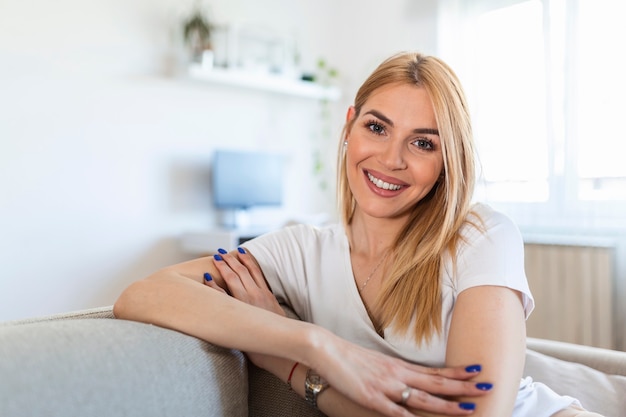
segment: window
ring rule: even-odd
[[[573,94],[575,98],[575,107],[572,111],[573,129],[572,135],[576,140],[578,187],[578,197],[585,200],[605,200],[626,199],[626,163],[623,152],[626,142],[626,131],[623,124],[626,113],[626,84],[623,78],[626,73],[626,60],[617,43],[626,38],[626,27],[622,24],[626,7],[623,3],[612,0],[581,1],[575,15],[576,31],[572,35],[575,40],[572,60],[577,71],[573,81]]]
[[[521,225],[526,227],[572,229],[626,227],[626,162],[622,152],[626,139],[626,134],[621,122],[626,116],[626,83],[622,78],[626,71],[626,62],[620,48],[620,39],[626,39],[626,27],[621,24],[626,5],[614,0],[476,0],[471,2],[459,0],[443,0],[440,12],[440,56],[454,66],[468,94],[482,171],[478,191],[480,198],[512,215]]]

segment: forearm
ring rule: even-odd
[[[332,386],[331,386],[318,395],[317,403],[320,410],[329,417],[382,417],[382,414],[367,409],[356,403],[344,395]],[[300,397],[305,398],[305,381],[307,370],[310,368],[305,365],[299,364],[293,369],[294,361],[275,357],[264,357],[260,362],[256,361],[264,369],[272,373],[279,378],[286,384],[292,369],[293,373],[291,377],[291,387]]]
[[[131,285],[121,294],[114,307],[114,314],[118,318],[149,323],[176,330],[224,347],[247,351],[276,355],[308,364],[307,353],[313,350],[323,330],[307,323],[289,319],[246,304],[194,281],[178,275],[172,271],[166,270]]]
[[[292,388],[304,398],[304,383],[307,368],[315,366],[315,362],[329,363],[317,356],[325,354],[327,347],[336,337],[326,330],[302,321],[290,319],[249,305],[170,270],[166,270],[131,285],[124,291],[115,304],[114,313],[117,318],[149,323],[179,331],[220,346],[245,351],[264,359],[254,362],[285,381],[295,361],[300,363],[292,377]],[[382,416],[377,413],[365,409],[332,387],[320,394],[318,406],[329,416]]]

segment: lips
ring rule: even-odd
[[[400,190],[407,185],[394,183],[392,182],[386,181],[370,172],[366,171],[365,173],[367,177],[371,184],[372,184],[377,188],[381,190],[396,191]]]

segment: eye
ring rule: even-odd
[[[370,121],[366,123],[366,127],[373,133],[377,135],[384,135],[385,133],[385,128],[382,124],[377,121]]]
[[[420,138],[412,142],[414,145],[420,149],[430,151],[434,150],[434,145],[432,141],[426,138]]]

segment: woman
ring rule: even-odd
[[[574,399],[557,395],[544,386],[522,378],[525,349],[525,318],[534,307],[523,269],[523,243],[515,226],[507,218],[483,205],[471,206],[474,177],[474,153],[469,115],[462,89],[453,71],[439,59],[406,52],[392,57],[380,65],[358,90],[354,105],[348,111],[339,154],[339,192],[343,223],[319,229],[303,225],[286,228],[247,242],[243,249],[170,267],[130,286],[115,304],[115,316],[173,328],[214,343],[245,351],[253,362],[284,380],[309,402],[331,416],[387,415],[392,416],[430,415],[523,416],[589,416]],[[278,301],[291,306],[303,321],[286,319]]]

